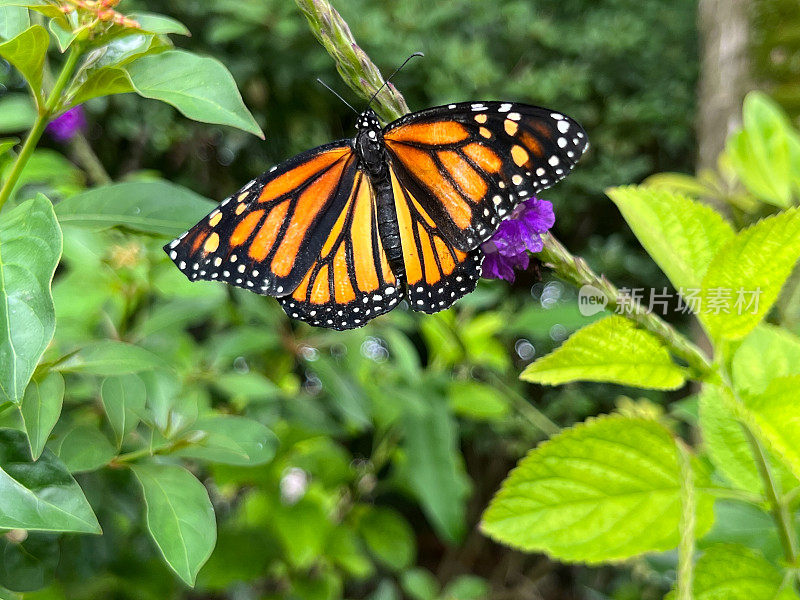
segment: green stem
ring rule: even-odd
[[[757,506],[764,506],[764,499],[762,495],[742,490],[722,487],[706,486],[697,486],[698,491],[721,499],[734,500],[751,504]]]
[[[681,502],[682,508],[680,524],[680,539],[678,551],[677,600],[692,600],[692,591],[696,520],[696,507],[695,486],[691,460],[691,452],[682,441],[677,440],[679,456],[681,479]]]
[[[86,138],[83,134],[76,133],[70,143],[72,149],[78,161],[83,167],[92,182],[98,185],[110,184],[112,180]]]
[[[709,379],[716,375],[709,360],[703,352],[666,322],[627,295],[622,293],[603,276],[597,275],[582,258],[572,255],[551,233],[544,236],[544,247],[538,256],[544,262],[549,264],[557,275],[579,288],[585,285],[590,285],[601,291],[608,300],[608,308],[613,310],[620,307],[625,309],[624,315],[661,339],[674,355],[685,361],[695,372],[699,379]]]
[[[495,385],[503,389],[503,390],[512,401],[513,405],[517,412],[537,429],[550,438],[561,431],[560,427],[540,411],[493,372],[487,370]]]
[[[0,190],[0,210],[9,198],[21,174],[34,151],[48,123],[55,113],[61,99],[61,95],[71,78],[82,52],[77,42],[71,49],[66,61],[42,111],[38,114],[33,126],[30,131],[7,179]]]
[[[792,516],[786,503],[782,501],[779,485],[771,471],[766,454],[759,440],[747,426],[742,423],[742,427],[747,438],[763,484],[767,499],[771,508],[772,515],[777,527],[780,540],[783,548],[786,561],[790,567],[794,568],[798,567],[798,546],[793,525]]]

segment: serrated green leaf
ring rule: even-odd
[[[52,368],[66,372],[75,372],[106,376],[121,375],[162,368],[164,364],[163,360],[143,348],[122,342],[110,340],[105,340],[88,344]]]
[[[38,459],[53,428],[57,422],[61,413],[65,389],[65,384],[63,378],[59,373],[51,372],[39,381],[35,379],[30,382],[20,405],[20,410],[25,427],[33,460]]]
[[[733,229],[724,218],[710,207],[688,197],[665,190],[638,186],[610,188],[607,193],[617,206],[642,245],[671,281],[676,290],[699,287],[703,277],[712,259],[723,244],[734,236]]]
[[[8,6],[4,7],[0,7],[0,39],[8,40],[13,38],[25,30],[30,26],[30,20],[27,8],[15,6]]]
[[[364,511],[358,521],[358,530],[371,553],[381,562],[393,570],[398,571],[409,567],[414,561],[416,554],[416,542],[414,532],[406,520],[398,513],[391,509],[382,507],[375,507]]]
[[[610,382],[651,389],[677,389],[685,383],[685,371],[672,361],[667,350],[656,337],[646,331],[639,329],[629,320],[619,316],[609,316],[579,330],[553,352],[537,360],[526,368],[519,378],[534,383],[554,385],[575,381],[595,381]]]
[[[55,317],[51,287],[52,279],[62,251],[62,234],[49,200],[41,195],[4,214],[0,224],[0,324],[0,400],[19,403],[38,362],[53,336],[55,328]]]
[[[211,554],[216,542],[216,522],[213,508],[205,487],[186,469],[173,465],[147,464],[136,464],[131,467],[143,489],[146,508],[147,527],[168,565],[189,585],[193,585],[198,572]]]
[[[172,105],[188,118],[198,121],[232,126],[264,138],[263,132],[245,106],[232,76],[222,63],[212,58],[198,56],[182,50],[172,50],[155,55],[139,58],[126,68],[136,92],[143,97],[156,99]]]
[[[721,248],[712,261],[702,281],[702,312],[698,315],[712,339],[740,339],[746,335],[762,320],[774,303],[784,283],[800,257],[800,209],[793,208],[776,215],[768,217],[741,231]],[[748,301],[756,299],[757,303],[749,306]],[[741,290],[742,303],[737,304]],[[718,314],[714,305],[721,305]]]
[[[273,458],[278,444],[275,435],[263,424],[248,418],[230,415],[211,415],[197,420],[186,434],[191,438],[200,438],[195,442],[177,451],[175,455],[217,463],[247,466],[253,466],[267,463]],[[200,435],[195,436],[192,432]]]
[[[783,585],[783,573],[756,551],[738,544],[717,544],[707,548],[695,566],[693,589],[693,600],[788,600],[797,598],[790,585]]]
[[[135,429],[146,406],[146,388],[144,382],[135,374],[107,377],[101,385],[101,399],[107,418],[115,436],[117,447],[120,447],[125,436]]]
[[[800,478],[800,412],[797,408],[797,392],[800,387],[800,375],[775,378],[763,393],[756,396],[745,397],[744,402],[746,408],[753,418],[758,430],[760,438],[765,441],[770,450],[782,458],[788,468],[790,468],[795,477]]]
[[[13,38],[0,45],[0,56],[14,66],[24,77],[37,98],[41,98],[43,69],[46,54],[49,43],[49,36],[46,29],[39,25],[33,25]]]
[[[107,185],[91,189],[61,201],[56,207],[56,214],[61,224],[84,227],[96,230],[118,227],[171,238],[183,232],[189,224],[198,221],[214,208],[214,203],[184,187],[164,181],[130,182]]]
[[[800,375],[800,338],[781,328],[765,323],[758,326],[744,339],[734,355],[731,367],[733,384],[737,391],[752,395],[763,392],[772,380],[778,377],[793,375]]]
[[[681,472],[677,446],[669,431],[655,421],[617,416],[595,418],[562,432],[529,453],[511,473],[483,516],[482,529],[495,540],[526,551],[543,551],[560,560],[593,563],[623,559],[647,552],[672,549],[678,545],[681,514]],[[698,489],[696,535],[700,536],[710,527],[712,520],[712,500]]]
[[[0,529],[17,529],[90,533],[101,533],[99,524],[81,489],[60,461],[49,450],[45,450],[36,462],[30,460],[28,442],[21,432],[0,428],[0,496],[4,500],[0,504]]]

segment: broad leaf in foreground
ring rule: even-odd
[[[216,525],[214,511],[205,487],[186,469],[174,465],[136,464],[133,470],[143,489],[146,506],[147,526],[156,544],[169,565],[186,584],[193,585],[199,570],[209,557],[216,543]]]
[[[55,318],[51,287],[52,278],[61,255],[62,235],[49,200],[40,195],[3,214],[0,226],[0,402],[10,401],[18,404],[39,360],[54,334]]]
[[[146,387],[141,378],[134,374],[115,376],[106,378],[101,385],[101,399],[107,418],[115,436],[117,447],[121,446],[124,436],[135,429],[146,407]]]
[[[779,214],[765,218],[740,232],[723,246],[713,260],[704,277],[702,285],[702,312],[698,315],[712,339],[740,339],[747,335],[766,315],[776,300],[783,285],[800,257],[800,209],[794,208]]]
[[[0,44],[0,56],[14,66],[25,78],[37,98],[41,97],[42,80],[45,57],[49,43],[49,36],[46,29],[40,25],[33,25],[12,39]]]
[[[27,388],[20,406],[20,410],[28,438],[31,451],[31,455],[34,460],[38,459],[53,428],[57,422],[61,413],[65,389],[64,380],[60,373],[52,372],[39,381],[33,379]]]
[[[672,549],[678,545],[681,516],[681,470],[677,446],[669,431],[655,421],[617,416],[595,418],[558,434],[529,453],[511,473],[483,516],[482,530],[495,540],[525,551],[542,551],[557,559],[590,563],[623,559],[647,552]],[[711,499],[698,491],[696,532],[700,537],[712,522]]]
[[[17,529],[90,533],[101,533],[100,526],[80,487],[63,465],[49,450],[45,450],[36,462],[31,461],[27,441],[21,432],[0,428],[0,525],[0,529]]]
[[[734,236],[733,228],[723,217],[710,207],[685,196],[662,189],[656,189],[643,186],[628,186],[609,189],[607,193],[620,210],[642,245],[668,277],[675,288],[698,288],[711,261],[721,246]]]
[[[763,392],[772,380],[778,377],[792,375],[800,375],[800,338],[784,329],[765,323],[755,328],[743,341],[734,354],[731,367],[733,384],[738,391],[753,395]]]
[[[535,383],[554,385],[575,381],[593,381],[610,382],[652,389],[675,389],[682,386],[685,380],[685,371],[672,361],[667,350],[656,337],[646,331],[637,328],[630,320],[617,316],[609,316],[583,328],[576,332],[555,351],[539,359],[527,367],[520,376],[523,380]]]

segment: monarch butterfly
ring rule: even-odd
[[[286,160],[244,186],[183,235],[163,247],[189,280],[218,280],[265,295],[274,296],[289,316],[318,326],[342,330],[360,327],[406,298],[413,309],[429,313],[441,311],[475,289],[484,257],[480,247],[520,202],[565,177],[589,145],[583,128],[571,118],[552,110],[518,103],[489,101],[450,104],[411,113],[382,128],[374,111],[368,108],[357,117],[357,137],[329,143]]]

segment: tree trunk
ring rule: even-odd
[[[726,138],[731,131],[740,126],[742,101],[751,84],[750,67],[748,52],[750,27],[748,10],[749,0],[700,0],[698,24],[701,38],[701,69],[700,76],[697,131],[698,139],[698,167],[703,168],[715,167],[718,156],[724,148]]]

